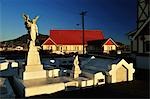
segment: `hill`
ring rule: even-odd
[[[21,46],[25,48],[27,47],[27,45],[29,42],[28,38],[29,38],[28,34],[24,34],[26,35],[23,35],[15,39],[4,41],[0,42],[0,47],[13,47],[13,48],[17,46]],[[36,45],[42,45],[42,43],[50,36],[47,35],[39,34],[36,41]]]

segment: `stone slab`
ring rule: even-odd
[[[43,71],[43,65],[39,64],[34,64],[36,65],[29,65],[25,66],[25,72],[30,72],[39,71]]]
[[[24,72],[23,75],[23,80],[37,79],[40,78],[46,78],[47,77],[46,72],[46,70],[43,70],[41,71],[28,72]]]
[[[56,81],[53,77],[53,79],[49,79],[45,78],[39,79],[23,80],[17,79],[19,78],[14,78],[14,82],[19,94],[20,94],[21,97],[28,97],[38,95],[45,94],[49,94],[60,91],[65,89],[65,86],[62,80],[61,82],[61,79],[56,79]]]
[[[59,71],[61,70],[59,69],[52,69],[50,70],[46,70],[47,72],[48,77],[58,77],[60,75]]]
[[[87,86],[93,86],[93,82],[94,84],[93,80],[87,80]]]
[[[8,68],[8,64],[10,63],[7,62],[2,62],[4,63],[0,63],[0,71],[5,70]]]

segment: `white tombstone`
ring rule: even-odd
[[[52,77],[56,77],[59,76],[59,70],[55,69],[55,70],[48,71],[47,71],[43,69],[43,65],[41,63],[40,56],[38,50],[39,48],[36,46],[35,45],[36,36],[38,31],[37,28],[36,21],[38,17],[32,20],[30,20],[28,15],[24,15],[23,17],[24,17],[25,24],[29,34],[30,34],[30,42],[28,54],[27,59],[27,65],[25,67],[25,71],[22,70],[21,72],[23,73],[22,78],[23,79],[19,79],[16,77],[14,77],[14,85],[16,89],[16,91],[19,95],[21,97],[27,97],[37,95],[44,94],[48,94],[53,93],[62,90],[66,89],[63,82],[56,81],[58,80],[51,81],[48,76],[51,76],[51,71],[52,71]]]
[[[36,24],[37,19],[39,18],[38,16],[36,17],[32,20],[30,20],[28,15],[23,15],[25,23],[27,29],[29,34],[30,34],[30,42],[28,54],[27,59],[27,64],[25,68],[25,72],[23,74],[23,80],[33,79],[42,78],[46,78],[46,72],[47,71],[43,70],[43,65],[41,63],[40,57],[39,55],[38,48],[39,47],[35,46],[36,35],[37,37],[38,32],[38,28]]]
[[[9,62],[7,61],[1,61],[0,64],[0,71],[5,70],[9,67],[8,66]]]
[[[135,71],[135,69],[133,67],[133,63],[129,63],[129,65],[123,58],[120,62],[119,60],[119,63],[113,64],[111,66],[111,70],[108,72],[110,77],[111,77],[110,81],[107,81],[113,83],[114,83],[126,81],[132,81],[133,79],[133,75]]]
[[[19,67],[19,63],[14,61],[13,63],[12,61],[11,67]]]
[[[72,70],[70,76],[73,78],[78,78],[81,73],[81,71],[79,65],[78,55],[77,55],[74,60],[74,67],[73,65]]]

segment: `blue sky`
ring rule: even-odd
[[[136,28],[136,0],[1,0],[0,3],[0,41],[12,39],[16,38],[22,35],[27,33],[26,28],[25,30],[24,22],[22,17],[22,13],[25,13],[29,15],[31,19],[38,15],[40,16],[39,20],[37,22],[38,28],[39,26],[39,31],[40,33],[49,35],[49,30],[54,29],[82,29],[81,25],[77,26],[76,24],[81,24],[81,19],[80,12],[83,11],[88,11],[88,12],[85,17],[85,29],[95,29],[102,30],[104,35],[106,38],[111,37],[115,40],[125,43],[128,43],[129,41],[126,34],[127,33],[132,30]]]

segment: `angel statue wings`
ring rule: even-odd
[[[34,19],[30,20],[29,16],[24,14],[22,15],[24,19],[24,23],[27,30],[30,36],[30,40],[35,41],[38,34],[38,28],[36,24],[36,22],[39,17],[40,16],[36,16]]]

